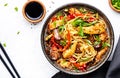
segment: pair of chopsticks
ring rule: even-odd
[[[6,68],[5,66],[9,73],[10,73],[10,74],[13,78],[20,78],[20,76],[13,64],[12,61],[10,59],[6,51],[5,50],[1,43],[0,43],[0,49],[1,49],[2,53],[0,54],[0,59]],[[3,56],[3,55],[5,55]],[[4,57],[4,58],[3,58]],[[7,62],[8,62],[8,63]],[[8,65],[9,64],[9,65]],[[16,74],[16,75],[15,75]]]

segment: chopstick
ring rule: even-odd
[[[12,62],[9,57],[7,53],[1,43],[0,42],[0,47],[5,57],[14,71],[17,77],[20,78],[20,76]],[[0,54],[0,57],[3,63],[9,72],[13,77],[14,78],[15,78],[12,72],[4,60]]]
[[[6,68],[13,78],[15,78],[15,77],[13,73],[8,66],[1,55],[0,54],[0,58],[2,62]]]

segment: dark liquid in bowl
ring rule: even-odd
[[[42,5],[41,5],[37,2],[30,2],[26,7],[25,9],[26,15],[29,19],[36,20],[40,18],[43,14],[43,9]]]

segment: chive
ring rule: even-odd
[[[97,23],[99,21],[94,21],[89,24],[92,25],[93,25]]]
[[[3,46],[6,47],[6,43],[3,43]]]
[[[60,45],[65,46],[66,44],[66,40],[61,40],[60,43]]]
[[[102,42],[98,41],[95,41],[94,44],[94,46],[98,45]]]
[[[84,21],[80,19],[76,19],[76,20],[72,22],[72,25],[76,27],[80,25],[82,26],[84,22]]]
[[[82,38],[84,35],[82,26],[80,26],[80,31],[78,33]]]
[[[62,20],[62,23],[64,26],[65,22],[66,16],[64,16]]]
[[[76,24],[81,25],[82,26],[84,22],[83,20],[79,19],[80,20],[76,20]]]
[[[102,48],[106,47],[110,47],[110,44],[106,42],[105,41],[102,45]]]
[[[5,3],[4,6],[8,6],[8,3]]]
[[[87,39],[87,41],[86,39],[87,43],[92,45],[92,42],[91,41]]]
[[[18,11],[18,7],[16,7],[13,9],[17,12]]]
[[[60,19],[60,16],[62,16],[62,12],[59,12],[56,14],[58,19]]]
[[[95,38],[98,42],[101,41],[99,35],[94,35]]]
[[[56,27],[56,21],[53,22],[54,27]]]
[[[99,21],[95,21],[88,23],[84,22],[83,25],[84,26],[90,26],[95,24]]]
[[[97,19],[99,18],[99,14],[97,12],[95,15]]]
[[[80,59],[84,62],[87,61],[91,59],[91,57],[84,57],[86,58],[82,58]]]
[[[64,26],[59,26],[58,29],[60,32],[64,30],[65,29]]]
[[[17,35],[20,34],[20,30],[19,32],[18,30]]]
[[[84,13],[84,11],[85,13],[84,8],[81,7],[79,10],[80,10],[80,12]]]
[[[72,22],[72,25],[76,27],[79,26],[90,26],[95,24],[99,21],[95,21],[88,23],[86,22],[81,19],[76,19],[76,20]]]
[[[96,13],[96,10],[90,9],[91,14],[92,13]]]

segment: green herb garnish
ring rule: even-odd
[[[84,34],[82,26],[80,26],[80,31],[77,33],[82,37],[84,37]]]
[[[95,41],[94,44],[94,46],[98,45],[102,42],[98,41]]]
[[[83,26],[82,23],[83,25],[84,21],[80,19],[76,19],[76,20],[72,22],[72,25],[76,27],[80,25]]]
[[[66,44],[66,40],[61,40],[60,43],[60,45],[65,46]]]
[[[87,57],[82,58],[80,59],[84,62],[90,60],[92,58],[89,56]]]
[[[65,28],[64,26],[59,26],[58,29],[61,33]]]
[[[9,3],[5,3],[4,6],[7,6],[8,4]]]
[[[3,43],[3,46],[6,47],[6,43]]]
[[[17,35],[20,34],[20,30],[19,32],[18,30]]]
[[[101,41],[99,35],[94,35],[94,36],[97,42],[98,40],[98,42]]]
[[[86,41],[87,43],[92,45],[92,42],[91,41],[87,39]]]
[[[95,21],[88,23],[84,21],[81,19],[76,19],[76,20],[72,22],[72,25],[76,27],[81,25],[82,26],[86,26],[84,27],[89,26],[96,24],[98,22],[96,21]]]
[[[87,10],[83,8],[78,9],[81,11],[79,12],[86,13],[87,11]]]
[[[17,12],[18,11],[18,7],[16,7],[13,9]]]
[[[94,42],[94,46],[99,45],[101,43],[101,39],[100,39],[99,35],[94,35],[94,37],[96,41]]]
[[[102,48],[106,47],[110,47],[110,44],[106,42],[105,41],[102,45]]]
[[[56,21],[53,22],[54,27],[56,27]]]
[[[62,12],[59,12],[56,14],[58,19],[60,19],[60,16],[62,16]]]
[[[90,26],[95,24],[99,21],[94,21],[89,23],[85,22],[84,21],[83,26]]]

